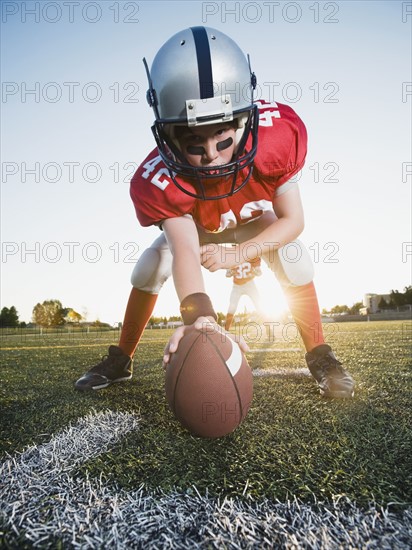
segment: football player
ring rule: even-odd
[[[206,322],[215,324],[216,314],[203,282],[202,266],[212,272],[221,269],[231,269],[256,257],[262,258],[274,273],[281,285],[306,349],[306,362],[323,395],[331,397],[352,397],[355,383],[325,342],[313,277],[313,266],[307,250],[297,238],[304,228],[304,214],[295,176],[304,165],[307,145],[306,126],[292,108],[283,104],[256,99],[256,78],[251,69],[249,59],[232,39],[220,31],[206,27],[191,27],[175,34],[160,48],[150,68],[144,59],[149,84],[147,99],[155,118],[152,129],[156,145],[132,177],[130,193],[141,226],[157,225],[162,233],[142,255],[132,273],[132,289],[127,306],[119,346],[110,346],[108,355],[79,379],[75,385],[78,390],[96,390],[132,377],[132,359],[143,331],[151,315],[159,292],[165,280],[172,274],[184,324],[175,331],[166,346],[163,360],[165,367],[188,327],[192,325],[201,330]],[[240,345],[245,350],[247,345],[241,340]],[[233,243],[230,248],[221,243]]]
[[[261,258],[255,258],[250,261],[241,263],[234,268],[226,270],[226,277],[233,278],[233,283],[229,301],[229,306],[225,321],[225,330],[229,331],[241,297],[244,296],[249,296],[258,312],[259,312],[261,308],[259,292],[254,281],[254,278],[261,275]]]

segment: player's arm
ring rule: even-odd
[[[274,221],[276,217],[273,211],[264,211],[261,216],[257,218],[251,223],[240,225],[232,229],[225,229],[223,232],[213,233],[208,232],[199,226],[198,228],[199,239],[202,245],[212,243],[216,244],[229,243],[240,243],[252,238],[260,233]]]
[[[240,257],[246,261],[254,258],[248,258],[248,248],[252,253],[253,249],[252,243],[255,243],[260,256],[275,250],[296,239],[304,229],[304,213],[298,186],[294,186],[288,191],[274,198],[273,204],[277,219],[257,236],[252,239],[240,244]]]
[[[272,222],[257,235],[237,245],[238,250],[231,254],[223,253],[218,244],[213,248],[209,246],[202,246],[201,251],[202,265],[211,271],[215,271],[219,269],[233,267],[234,258],[240,258],[240,261],[250,261],[257,256],[259,257],[265,254],[269,254],[275,250],[296,239],[302,231],[304,227],[304,217],[302,204],[298,187],[294,186],[288,191],[276,197],[273,202],[275,212],[277,219]]]
[[[163,359],[164,367],[170,360],[170,355],[176,351],[180,341],[189,327],[193,327],[197,330],[223,331],[215,322],[216,317],[210,300],[205,292],[203,277],[201,272],[199,238],[195,224],[190,216],[184,216],[165,220],[162,225],[166,237],[173,256],[172,272],[175,286],[181,305],[182,316],[186,326],[178,328],[171,337],[165,348]],[[248,347],[242,337],[233,337],[243,351],[248,351]]]
[[[166,220],[161,224],[173,256],[172,271],[175,288],[181,305],[190,303],[188,307],[194,310],[199,309],[199,314],[190,320],[182,313],[185,325],[176,329],[165,348],[162,364],[166,365],[170,359],[170,355],[176,351],[181,340],[189,326],[193,325],[198,330],[207,330],[209,326],[214,326],[214,315],[207,315],[209,305],[201,270],[199,240],[195,223],[189,215]],[[206,308],[201,311],[202,305]]]
[[[193,220],[190,216],[183,216],[165,220],[162,225],[168,243],[173,256],[172,272],[176,291],[181,303],[188,296],[195,293],[205,293],[205,288],[199,258],[199,239],[196,226]]]

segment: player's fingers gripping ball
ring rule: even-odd
[[[228,434],[238,427],[247,415],[253,396],[253,377],[248,363],[238,344],[225,334],[217,330],[198,331],[193,328],[185,333],[179,344],[178,349],[172,355],[166,370],[166,396],[171,409],[182,425],[195,435],[208,438],[216,438]]]

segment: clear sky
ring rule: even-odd
[[[154,144],[150,129],[152,113],[145,100],[147,85],[142,58],[151,63],[157,50],[172,34],[185,27],[204,24],[227,33],[249,54],[263,97],[292,105],[307,125],[309,136],[309,154],[299,182],[305,207],[306,225],[302,238],[315,260],[316,284],[321,308],[360,301],[366,292],[387,293],[411,284],[412,251],[411,222],[411,42],[412,2],[385,1],[297,2],[242,2],[2,1],[1,62],[2,92],[1,114],[2,210],[1,307],[16,306],[22,320],[29,321],[35,303],[54,298],[95,320],[121,322],[130,287],[130,272],[144,249],[160,234],[158,228],[140,228],[128,193],[131,174]],[[205,274],[207,288],[217,310],[226,311],[231,283],[223,273]],[[277,281],[267,271],[259,281],[266,303],[276,312],[284,303]],[[167,282],[158,300],[155,315],[178,315],[178,304],[172,281]]]

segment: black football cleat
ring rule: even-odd
[[[337,360],[330,346],[326,344],[323,344],[318,346],[310,352],[305,355],[307,365],[312,375],[317,382],[322,396],[336,398],[349,398],[354,396],[354,380],[347,371],[343,368],[341,363]]]
[[[75,382],[75,388],[82,391],[97,390],[105,388],[114,383],[130,380],[132,376],[133,367],[132,360],[129,356],[124,354],[120,347],[113,345],[109,346],[109,354],[103,357],[101,362],[94,366]]]

